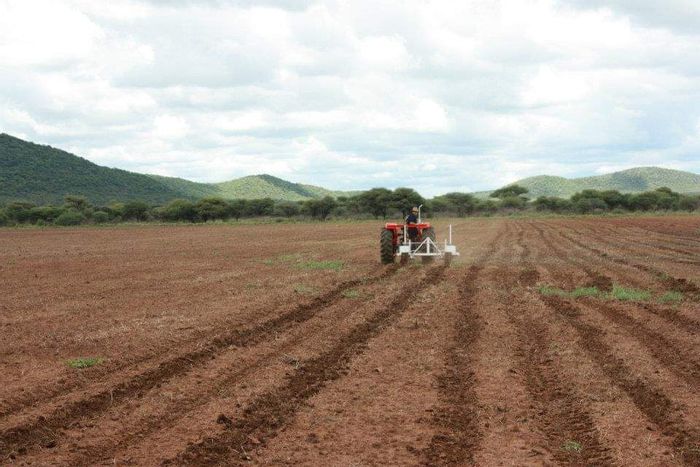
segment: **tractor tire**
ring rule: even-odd
[[[391,230],[386,229],[382,229],[380,236],[380,256],[382,264],[392,264],[394,261],[394,255],[393,234]]]

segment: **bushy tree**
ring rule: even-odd
[[[84,212],[92,208],[86,197],[77,195],[66,195],[64,198],[64,207],[67,209],[74,209],[81,212]]]
[[[574,209],[578,212],[582,214],[591,213],[597,211],[603,211],[608,209],[607,203],[600,198],[594,197],[596,198],[581,198],[574,202],[573,203]]]
[[[168,221],[185,221],[194,222],[197,218],[198,214],[195,205],[191,201],[183,199],[175,199],[160,209],[159,213],[161,218]]]
[[[124,203],[113,203],[108,206],[103,207],[101,209],[109,214],[111,220],[115,220],[124,219],[125,205]]]
[[[37,205],[27,202],[11,202],[6,206],[5,211],[7,216],[12,220],[18,223],[22,223],[27,222],[31,220],[31,209]]]
[[[296,216],[300,214],[300,207],[299,203],[291,201],[282,201],[275,203],[273,214],[274,216],[290,218]]]
[[[565,212],[572,209],[572,203],[570,200],[556,197],[539,196],[533,203],[537,211]]]
[[[108,213],[104,211],[98,210],[99,211],[95,211],[92,215],[92,219],[96,224],[100,224],[107,223],[109,220],[109,215]]]
[[[0,208],[0,226],[6,226],[10,224],[10,219],[6,212],[4,208]]]
[[[330,214],[333,209],[337,206],[337,202],[332,196],[327,196],[321,199],[312,199],[305,202],[304,205],[305,210],[315,219],[325,220]]]
[[[689,196],[681,195],[678,202],[678,209],[690,212],[700,209],[700,196]]]
[[[514,184],[496,190],[491,193],[490,197],[494,198],[498,198],[502,199],[507,198],[519,197],[529,192],[527,188]]]
[[[148,215],[149,207],[145,202],[136,200],[126,202],[123,206],[122,218],[125,220],[129,220],[144,221],[148,219]]]
[[[50,223],[60,216],[64,210],[64,209],[58,207],[50,206],[40,206],[31,208],[29,218],[30,222],[35,223],[41,220],[46,223]]]
[[[392,193],[390,190],[383,188],[374,188],[359,195],[358,198],[359,203],[363,210],[372,214],[376,218],[383,217],[381,218],[386,218],[390,207],[392,203]]]
[[[205,222],[210,220],[225,219],[229,217],[230,206],[224,199],[214,197],[210,197],[199,200],[195,206],[198,217]]]
[[[473,195],[464,193],[452,192],[439,197],[446,203],[448,210],[449,210],[455,213],[460,217],[473,213],[476,208],[477,204],[476,198]]]
[[[57,217],[54,223],[61,226],[71,226],[78,225],[84,222],[86,218],[84,214],[76,209],[71,208],[63,211],[61,215]]]
[[[272,216],[274,209],[274,201],[270,198],[265,198],[259,199],[248,200],[246,204],[246,210],[245,215],[254,217],[267,216]]]
[[[400,187],[402,188],[397,188],[390,194],[389,208],[401,211],[404,216],[406,216],[412,207],[422,205],[425,201],[423,197],[414,190],[410,188]]]
[[[249,210],[248,204],[249,204],[247,200],[243,199],[233,199],[229,204],[229,210],[230,216],[237,220],[244,216],[248,214]]]

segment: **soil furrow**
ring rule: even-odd
[[[700,321],[694,320],[675,311],[673,308],[658,306],[648,303],[640,303],[639,308],[649,312],[661,318],[666,321],[686,330],[687,331],[693,334],[700,334]]]
[[[477,292],[476,281],[487,260],[494,256],[501,241],[510,231],[510,225],[506,224],[505,229],[499,232],[484,252],[469,269],[460,287],[460,309],[459,318],[455,324],[456,329],[453,347],[449,351],[447,359],[447,370],[438,380],[438,386],[443,404],[436,411],[433,422],[439,429],[423,453],[425,463],[429,465],[456,465],[474,462],[474,455],[481,440],[481,434],[478,428],[476,407],[478,403],[475,388],[472,348],[478,338],[482,326],[474,310]]]
[[[447,372],[438,379],[438,386],[444,405],[435,415],[433,423],[439,428],[437,433],[424,453],[427,465],[455,465],[474,462],[474,455],[481,438],[477,424],[477,416],[476,412],[477,400],[474,388],[474,373],[470,370],[472,366],[471,349],[479,335],[481,325],[474,311],[476,290],[475,281],[484,266],[472,265],[465,277],[460,291],[461,299],[460,307],[461,311],[456,326],[455,348],[451,349],[447,362],[448,366]]]
[[[0,459],[24,455],[32,448],[38,446],[51,447],[56,445],[61,429],[79,419],[95,416],[118,404],[140,397],[148,390],[168,380],[186,373],[199,363],[215,357],[219,353],[232,346],[240,347],[254,345],[274,333],[283,331],[293,325],[307,320],[314,316],[317,312],[341,299],[344,292],[367,281],[364,277],[346,281],[308,303],[297,306],[292,311],[248,329],[238,330],[211,340],[206,346],[162,363],[157,367],[140,374],[134,378],[58,409],[49,415],[3,431],[0,437]],[[397,266],[391,266],[373,280],[377,281],[396,273]]]
[[[638,320],[631,317],[623,311],[617,309],[612,305],[592,300],[586,300],[587,304],[611,321],[621,326],[632,336],[636,339],[661,363],[667,367],[673,373],[692,387],[700,387],[700,365],[693,361],[688,361],[684,356],[684,352],[662,335],[650,329]]]
[[[613,284],[613,280],[609,277],[599,273],[590,268],[586,263],[569,255],[545,236],[543,231],[538,225],[532,225],[539,233],[541,238],[548,248],[565,261],[584,273],[589,278],[583,286],[595,286],[600,290],[605,292],[609,291]],[[651,313],[668,322],[693,334],[700,332],[700,322],[696,321],[678,313],[676,310],[651,303],[638,303],[639,308]],[[641,281],[634,281],[635,285],[643,286],[646,284]]]
[[[678,409],[671,400],[661,391],[652,387],[646,382],[635,376],[634,371],[627,366],[622,359],[616,356],[602,338],[602,330],[584,323],[578,318],[580,311],[575,305],[557,296],[543,297],[543,302],[566,320],[577,332],[580,338],[580,344],[591,358],[597,363],[611,382],[625,391],[637,407],[652,422],[673,439],[673,447],[686,465],[700,465],[700,430],[686,426]]]
[[[700,288],[694,283],[684,278],[677,278],[663,271],[651,266],[634,262],[622,257],[611,255],[595,247],[591,247],[567,234],[559,231],[560,235],[572,243],[595,254],[600,257],[608,261],[630,267],[646,273],[658,283],[672,291],[680,292],[685,294],[690,298],[695,300],[700,299]]]
[[[225,372],[221,378],[216,378],[211,386],[202,391],[193,391],[158,413],[149,415],[133,429],[126,427],[116,436],[109,437],[107,442],[79,449],[83,453],[71,458],[71,465],[93,465],[102,460],[111,459],[117,450],[130,445],[166,428],[174,425],[181,420],[209,403],[215,398],[220,398],[229,393],[241,383],[247,380],[257,373],[294,353],[293,349],[303,342],[311,340],[338,327],[338,323],[333,321],[291,337],[288,341],[270,351],[238,370]],[[293,332],[287,328],[286,333]],[[391,271],[398,269],[392,266]],[[382,276],[383,280],[389,276]]]
[[[557,461],[569,465],[610,465],[612,461],[609,450],[601,441],[599,433],[592,419],[587,402],[577,392],[573,383],[565,378],[559,370],[555,355],[551,351],[552,339],[541,317],[531,316],[531,308],[526,301],[529,294],[521,287],[532,287],[539,279],[539,273],[532,265],[529,253],[521,258],[523,267],[517,275],[504,269],[499,274],[502,286],[508,290],[510,299],[507,309],[508,318],[516,327],[520,344],[518,354],[527,389],[537,408],[538,425],[547,437],[549,450]]]
[[[343,376],[347,364],[354,356],[363,351],[368,341],[381,333],[385,326],[397,318],[403,311],[408,303],[423,289],[438,282],[444,274],[444,267],[436,267],[427,271],[425,277],[404,287],[399,295],[385,308],[347,334],[333,347],[319,356],[301,363],[298,371],[282,386],[257,398],[244,412],[241,418],[231,420],[223,416],[217,421],[225,426],[224,430],[217,435],[211,436],[189,447],[174,459],[167,462],[181,465],[204,464],[223,464],[230,465],[236,458],[240,463],[249,459],[247,452],[252,451],[251,440],[255,439],[259,444],[272,437],[293,418],[300,405],[317,393],[328,383]]]
[[[139,365],[154,364],[163,354],[171,351],[171,347],[164,347],[156,352],[138,356],[133,359],[120,362],[110,365],[108,370],[104,368],[89,368],[82,374],[83,378],[66,381],[47,387],[40,387],[35,391],[29,390],[20,395],[11,402],[6,402],[0,414],[0,420],[8,417],[38,403],[46,404],[76,390],[81,389],[88,385],[104,382],[109,378],[113,378],[115,374],[121,371],[137,370]],[[204,347],[212,340],[212,336],[205,331],[172,344],[181,348],[188,347]],[[276,307],[271,309],[263,309],[256,312],[256,317],[262,320],[282,311]],[[232,326],[232,324],[224,322],[219,324],[220,328],[226,328]],[[345,290],[344,284],[340,284],[327,293],[333,294],[337,288],[341,287]],[[279,301],[283,302],[290,298],[285,299]]]
[[[539,410],[540,426],[549,441],[549,449],[557,461],[571,465],[608,465],[612,463],[608,448],[603,445],[586,403],[557,370],[554,358],[550,353],[551,340],[544,324],[529,317],[523,319],[511,318],[517,322],[523,345],[521,357],[524,361],[524,372],[528,389]]]

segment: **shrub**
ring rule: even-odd
[[[204,198],[197,202],[195,209],[198,217],[204,221],[220,219],[225,219],[229,217],[230,207],[228,203],[221,198],[211,197],[209,198]]]
[[[502,196],[501,199],[501,207],[508,208],[521,209],[525,207],[527,203],[527,199],[522,197],[516,196]]]
[[[24,202],[13,202],[9,203],[5,209],[6,215],[11,219],[18,223],[26,222],[31,220],[31,209],[36,206],[32,203]]]
[[[146,203],[142,201],[134,200],[135,201],[130,201],[124,204],[122,218],[126,220],[132,220],[143,221],[147,220],[149,207]]]
[[[530,191],[526,188],[521,186],[517,185],[510,185],[496,190],[491,193],[489,197],[502,199],[509,198],[518,198],[523,195]]]
[[[63,213],[63,209],[58,207],[48,206],[42,206],[40,207],[34,207],[30,209],[29,220],[34,223],[38,223],[39,220],[46,222],[52,222]]]
[[[92,218],[95,223],[100,224],[105,223],[109,221],[109,215],[107,212],[101,211],[96,211],[92,214]]]
[[[168,205],[160,209],[159,213],[161,218],[168,221],[185,221],[194,222],[197,218],[197,211],[194,204],[188,200],[180,199],[172,200]]]
[[[597,198],[580,198],[574,202],[574,207],[576,211],[582,214],[591,213],[596,211],[600,211],[607,210],[608,206],[603,199]]]
[[[292,217],[297,216],[300,212],[300,208],[298,203],[289,201],[281,201],[275,204],[273,213],[275,216],[284,217]]]
[[[78,225],[85,221],[85,216],[80,212],[74,209],[69,209],[64,211],[61,215],[56,218],[55,224],[63,226],[69,226]]]
[[[0,209],[0,226],[5,226],[10,224],[10,220],[6,213],[4,209]]]

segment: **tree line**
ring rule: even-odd
[[[244,199],[226,200],[213,196],[195,201],[176,199],[164,205],[153,206],[141,201],[118,202],[103,206],[93,205],[83,196],[66,196],[63,205],[37,205],[27,202],[11,202],[0,206],[0,222],[2,226],[24,224],[69,226],[83,224],[98,224],[137,221],[186,222],[201,222],[263,217],[284,219],[303,218],[321,220],[332,218],[363,219],[404,217],[412,206],[422,205],[425,216],[454,216],[459,217],[533,211],[566,214],[584,214],[610,212],[659,211],[696,211],[700,209],[700,196],[680,194],[666,188],[632,194],[611,190],[582,190],[568,199],[544,196],[531,200],[527,197],[528,189],[517,185],[512,185],[495,191],[485,200],[466,193],[450,193],[427,200],[411,188],[398,188],[394,190],[375,188],[351,197],[327,197],[302,201],[279,201],[268,198],[248,200]]]

